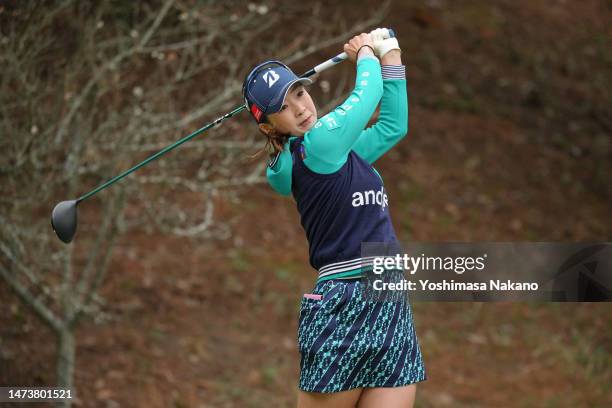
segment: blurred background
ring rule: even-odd
[[[79,210],[79,229],[72,245],[61,244],[50,227],[50,213],[57,202],[75,198],[242,103],[240,85],[251,67],[267,58],[283,59],[299,74],[339,52],[351,36],[383,25],[396,30],[407,70],[410,113],[408,136],[375,165],[386,181],[396,233],[402,241],[610,241],[612,236],[612,109],[612,3],[607,0],[564,1],[307,1],[185,1],[0,1],[0,291],[0,386],[75,386],[79,407],[292,407],[296,403],[299,362],[296,339],[299,298],[313,287],[317,275],[308,263],[308,250],[293,199],[277,196],[264,181],[265,160],[251,158],[265,143],[246,112],[193,140],[83,203]],[[429,378],[418,386],[417,407],[600,407],[612,405],[612,308],[609,303],[414,303],[415,322]],[[354,66],[347,62],[321,74],[310,89],[321,115],[340,103],[354,83]]]

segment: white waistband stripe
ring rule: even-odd
[[[364,262],[373,262],[373,259],[377,257],[374,256],[370,256],[372,257],[366,257],[360,258],[344,261],[333,263],[320,268],[318,272],[325,272],[331,269],[334,269],[343,267],[351,265],[357,265]]]
[[[351,260],[339,262],[327,265],[319,269],[319,277],[328,276],[334,274],[348,271],[364,267],[369,267],[373,265],[375,256],[370,257],[359,258]]]

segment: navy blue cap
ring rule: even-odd
[[[243,84],[243,95],[248,108],[251,113],[258,123],[262,122],[266,115],[280,111],[288,91],[293,84],[300,83],[307,85],[313,82],[307,78],[300,78],[291,71],[291,69],[280,61],[271,60],[263,63],[255,67],[248,75]]]

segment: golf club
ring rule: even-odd
[[[70,243],[73,239],[76,232],[77,224],[77,205],[82,202],[128,175],[168,152],[172,150],[225,120],[247,109],[246,105],[241,105],[183,138],[156,153],[135,166],[112,178],[98,187],[75,200],[62,201],[55,206],[52,212],[51,223],[53,229],[61,241],[65,243]],[[348,58],[347,54],[343,52],[316,66],[302,75],[303,78],[308,77],[323,71],[340,63]],[[385,38],[395,37],[393,30],[388,29]]]

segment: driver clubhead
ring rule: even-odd
[[[76,231],[77,223],[77,206],[78,202],[75,200],[71,200],[67,201],[63,201],[57,204],[53,210],[51,222],[53,228],[60,240],[61,240],[65,243],[70,243],[72,240]]]

